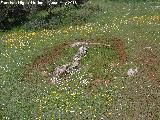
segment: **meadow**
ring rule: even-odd
[[[75,24],[68,22],[70,17],[62,19],[63,24],[62,24],[55,29],[45,28],[37,30],[25,30],[26,25],[6,32],[0,33],[0,80],[1,84],[0,113],[0,119],[5,120],[83,120],[159,120],[160,118],[160,32],[160,14],[159,16],[160,8],[160,2],[133,2],[97,1],[95,0],[87,3],[85,6],[98,6],[99,12],[86,13],[89,15],[92,14],[91,17],[85,16],[85,21],[81,23],[80,20]],[[48,78],[42,75],[43,70],[50,72],[54,71],[55,67],[68,63],[79,48],[74,48],[68,47],[71,43],[80,41],[91,42],[97,42],[109,45],[111,47],[99,46],[90,46],[88,49],[88,53],[82,61],[81,69],[77,72],[62,77],[62,83],[58,84],[54,84],[49,81]],[[138,72],[135,76],[128,76],[127,72],[129,68],[137,68]],[[85,14],[85,9],[79,9],[74,12],[74,10],[70,11],[77,14],[79,12]],[[74,17],[77,19],[80,17]]]

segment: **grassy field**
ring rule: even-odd
[[[96,13],[88,19],[86,23],[62,26],[55,30],[49,29],[45,29],[34,31],[28,31],[21,29],[15,29],[4,33],[0,33],[0,74],[1,88],[0,111],[0,119],[5,120],[36,120],[34,119],[43,120],[112,120],[160,120],[160,37],[159,33],[160,23],[160,15],[158,14],[160,11],[159,2],[132,2],[124,3],[116,2],[92,1],[91,3],[87,3],[87,5],[99,5],[101,9],[100,13]],[[68,63],[76,52],[78,48],[72,48],[68,46],[75,41],[97,42],[109,45],[112,47],[98,46],[90,46],[87,54],[82,61],[80,71],[62,77],[62,84],[53,84],[45,77],[41,74],[42,70],[46,70],[50,72],[54,70],[56,66],[62,65]],[[135,76],[129,77],[127,74],[128,69],[137,67],[138,72]]]

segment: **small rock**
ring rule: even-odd
[[[71,47],[80,46],[84,45],[88,45],[90,43],[84,42],[76,42],[72,44]]]
[[[74,71],[72,70],[77,69],[79,68],[80,62],[78,61],[73,61],[71,66],[70,67],[70,71]]]
[[[127,73],[128,76],[135,76],[138,72],[137,68],[135,69],[130,68]]]
[[[79,48],[78,52],[73,58],[74,61],[80,61],[82,58],[87,52],[87,48],[83,46]]]
[[[82,58],[80,54],[76,54],[73,58],[74,61],[80,61]]]
[[[66,73],[68,68],[69,68],[70,64],[65,64],[67,65],[62,65],[61,67],[57,67],[55,70],[55,72],[54,72],[56,76],[62,75],[62,74]]]
[[[86,47],[83,46],[79,48],[79,53],[82,57],[83,56],[87,53],[87,47]]]

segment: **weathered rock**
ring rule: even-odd
[[[79,69],[80,65],[80,61],[73,61],[71,66],[69,68],[69,72]]]
[[[83,57],[79,54],[76,54],[73,58],[74,61],[80,61],[82,58]]]
[[[135,69],[130,68],[127,73],[127,75],[131,77],[131,76],[135,76],[138,72],[137,68]]]
[[[86,56],[87,51],[87,47],[81,46],[83,47],[80,47],[77,53],[73,58],[74,61],[80,61],[85,54]]]
[[[59,76],[66,73],[68,68],[69,68],[70,64],[66,64],[64,65],[63,65],[59,67],[56,68],[54,74],[55,76]]]
[[[90,44],[86,42],[76,42],[72,44],[71,43],[71,47],[82,46],[88,46]]]
[[[87,53],[87,47],[86,47],[83,46],[79,48],[79,53],[82,57],[83,56]]]

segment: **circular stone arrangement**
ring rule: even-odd
[[[56,67],[54,71],[51,73],[46,72],[48,71],[42,71],[42,75],[48,77],[50,82],[54,84],[58,84],[61,83],[62,79],[61,76],[75,72],[79,70],[80,68],[81,62],[83,58],[87,53],[89,46],[90,45],[99,45],[97,46],[101,45],[100,46],[110,47],[110,45],[105,44],[101,43],[97,43],[85,42],[76,42],[74,43],[73,43],[69,46],[72,47],[79,47],[78,51],[77,52],[73,57],[71,62],[68,63],[61,66]]]

